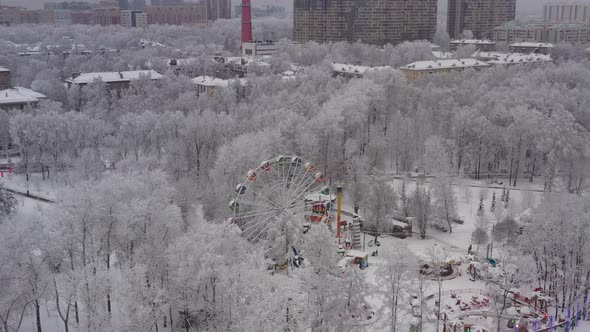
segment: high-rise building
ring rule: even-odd
[[[448,0],[447,15],[447,30],[451,38],[459,38],[463,31],[468,30],[472,31],[474,37],[479,39],[492,37],[494,28],[503,24],[514,20],[516,12],[516,0]]]
[[[557,44],[562,42],[573,43],[586,43],[590,42],[590,25],[583,23],[562,23],[540,22],[533,21],[525,22],[514,21],[495,28],[493,39],[497,42],[505,42],[510,44],[520,42],[552,43]]]
[[[134,10],[121,10],[121,25],[129,28],[133,27],[138,28],[146,28],[148,24],[147,14],[143,12]]]
[[[129,9],[136,10],[143,10],[146,5],[146,0],[132,0],[130,7],[132,7]]]
[[[437,14],[437,0],[294,0],[294,39],[298,42],[314,41],[319,42],[331,42],[344,41],[353,42],[360,40],[366,43],[380,45],[389,44],[396,44],[408,40],[431,40],[436,30]]]
[[[545,21],[552,22],[581,22],[590,23],[590,4],[545,4],[543,11],[544,15],[543,16]]]
[[[129,1],[127,0],[118,0],[118,5],[121,11],[122,10],[129,10]]]
[[[167,0],[159,2],[163,5],[145,6],[144,11],[147,16],[147,20],[149,24],[189,25],[200,24],[219,19],[231,19],[231,0],[204,0],[194,3],[186,3],[181,1],[171,0]],[[152,0],[152,4],[158,1],[160,0]],[[165,2],[169,5],[164,5]]]
[[[207,14],[207,20],[214,21],[218,19],[231,19],[231,0],[206,0]]]

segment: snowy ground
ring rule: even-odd
[[[465,260],[468,248],[471,242],[471,234],[482,220],[477,214],[480,198],[483,193],[486,225],[490,231],[493,224],[508,215],[516,217],[525,210],[538,204],[542,197],[542,189],[539,185],[522,182],[518,187],[510,189],[510,199],[507,209],[501,199],[503,186],[486,184],[485,181],[461,180],[455,187],[458,213],[464,221],[464,225],[453,225],[453,233],[429,230],[427,238],[423,240],[419,238],[417,234],[413,238],[400,239],[393,237],[380,238],[381,247],[371,247],[365,246],[365,251],[370,253],[378,248],[380,256],[376,257],[369,257],[370,266],[365,273],[367,281],[374,287],[379,288],[378,275],[379,268],[385,264],[383,254],[392,248],[396,242],[404,242],[416,256],[426,258],[430,249],[436,246],[444,249],[449,259]],[[466,270],[468,265],[462,264],[459,268],[462,276],[443,282],[442,293],[454,290],[473,291],[474,295],[480,290],[485,290],[485,284],[482,280],[471,281]],[[372,326],[377,330],[386,329],[388,311],[383,307],[384,299],[381,295],[372,294],[367,296],[367,300],[381,315],[380,319]],[[402,313],[402,331],[406,331],[412,316],[408,313]],[[442,307],[447,305],[455,306],[456,300],[449,297],[443,297]],[[483,326],[492,324],[492,318],[482,318],[476,323]],[[496,196],[496,212],[489,212],[494,191]],[[398,191],[401,187],[401,180],[393,180],[392,183]],[[437,293],[435,282],[432,282],[430,292]],[[430,324],[425,331],[435,331],[434,325]],[[415,184],[409,184],[408,192],[414,191]],[[514,331],[504,325],[500,331]],[[464,295],[463,299],[471,299],[471,295]],[[366,236],[367,243],[372,237]],[[484,255],[486,248],[482,248]],[[485,307],[480,310],[485,311]]]
[[[5,187],[25,194],[28,188],[30,194],[50,200],[55,200],[57,197],[57,192],[65,185],[57,185],[52,179],[42,180],[42,176],[39,174],[30,174],[28,183],[24,174],[9,174],[5,171],[4,177],[0,178],[0,183],[4,183]]]

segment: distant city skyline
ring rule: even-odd
[[[590,4],[590,0],[565,1],[563,0],[545,1],[533,0],[517,0],[517,14],[525,14],[534,12],[542,14],[543,6],[544,4],[569,3]],[[45,2],[60,2],[63,0],[0,0],[0,4],[11,6],[21,6],[33,9],[42,9]],[[293,0],[271,0],[272,4],[283,6],[288,8],[292,8]],[[270,4],[269,0],[253,0],[251,4],[255,7],[259,4],[269,5]],[[446,8],[448,0],[438,0],[439,11],[442,8]],[[92,3],[96,3],[100,0],[79,0]],[[232,6],[239,5],[239,0],[234,0]],[[198,2],[198,0],[184,0],[187,2]],[[148,0],[145,4],[149,4]]]

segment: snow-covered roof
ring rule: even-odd
[[[203,76],[199,76],[195,78],[192,79],[192,82],[199,85],[217,87],[228,87],[229,85],[229,80],[222,79],[210,76],[205,75]]]
[[[392,225],[404,228],[409,226],[409,224],[407,223],[402,222],[394,219],[390,220],[390,222]]]
[[[518,42],[520,43],[515,43],[510,45],[510,47],[530,47],[530,48],[534,47],[539,48],[539,47],[544,48],[550,48],[554,47],[554,45],[550,43],[546,43],[530,42]]]
[[[334,72],[352,74],[358,75],[362,75],[367,72],[372,71],[382,70],[389,69],[393,69],[388,66],[380,66],[374,67],[358,65],[354,65],[338,63],[332,63],[332,69]]]
[[[0,105],[20,104],[25,103],[32,103],[37,102],[41,99],[47,98],[45,95],[24,87],[11,87],[13,88],[2,90],[0,92]]]
[[[192,79],[192,83],[199,85],[211,87],[227,87],[233,82],[239,82],[242,84],[246,84],[247,80],[242,78],[236,79],[222,79],[210,76],[204,75]]]
[[[506,65],[527,63],[542,62],[548,62],[553,61],[549,55],[539,54],[506,53],[482,52],[477,57],[492,59],[485,62],[494,65]]]
[[[447,59],[424,61],[420,61],[414,62],[405,66],[401,67],[401,69],[408,70],[418,70],[441,69],[471,68],[476,67],[487,67],[490,65],[480,60],[470,58],[466,58],[464,59]]]
[[[0,67],[0,72],[9,72],[10,70],[6,68],[2,67]]]
[[[478,39],[462,39],[460,40],[453,40],[449,43],[454,44],[459,44],[463,45],[476,44],[481,45],[485,44],[488,45],[492,45],[496,43],[490,40]]]
[[[136,80],[143,76],[149,76],[151,80],[155,80],[159,79],[164,76],[153,70],[137,70],[135,71],[109,72],[99,72],[83,73],[78,76],[74,78],[67,79],[66,82],[74,84],[88,84],[100,79],[101,80],[108,83],[111,82],[123,82],[132,80]]]
[[[437,51],[432,51],[432,54],[435,58],[440,59],[449,59],[453,57],[453,53],[449,52]]]
[[[346,252],[346,256],[349,257],[359,257],[363,258],[369,255],[368,254],[368,253],[363,251],[357,250],[349,250]]]

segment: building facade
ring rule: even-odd
[[[207,16],[207,20],[212,21],[219,19],[231,19],[231,0],[206,0]]]
[[[581,22],[590,23],[590,4],[545,4],[543,10],[543,15],[544,21],[551,22]]]
[[[135,28],[146,28],[148,24],[147,14],[141,11],[131,10],[121,10],[121,25],[128,28],[134,27]]]
[[[191,25],[201,23],[207,21],[207,12],[205,4],[201,3],[189,6],[145,6],[144,11],[147,15],[148,24],[158,24],[181,25]]]
[[[436,30],[437,12],[437,0],[294,0],[294,40],[298,42],[316,41],[321,43],[342,41],[353,42],[360,40],[368,44],[384,45],[389,43],[394,45],[407,40],[432,40]]]
[[[278,51],[278,47],[274,42],[270,41],[255,41],[253,42],[242,43],[242,56],[269,56],[274,54]]]
[[[549,55],[554,46],[553,44],[547,43],[523,42],[518,43],[510,44],[510,52],[525,54],[532,54],[530,53],[538,54]]]
[[[0,67],[0,90],[2,90],[7,89],[11,87],[11,77],[10,70],[6,68]]]
[[[493,51],[495,48],[495,43],[490,40],[480,40],[466,39],[463,39],[459,40],[451,40],[450,45],[450,50],[452,51],[456,51],[459,47],[471,45],[474,45],[477,51]]]
[[[73,73],[72,77],[65,80],[68,90],[74,86],[83,87],[97,81],[102,81],[107,85],[109,89],[118,90],[127,89],[132,81],[144,78],[153,81],[160,80],[163,76],[153,70],[138,70],[134,71],[110,72]]]
[[[535,22],[510,22],[499,27],[495,28],[493,39],[497,42],[505,42],[510,44],[520,42],[527,42],[550,43],[556,44],[564,42],[573,44],[580,43],[590,43],[590,25],[583,23],[563,23]]]
[[[463,31],[468,30],[472,31],[475,38],[491,38],[494,32],[494,28],[515,19],[516,11],[516,0],[448,0],[447,17],[447,30],[451,38],[459,39]]]
[[[52,10],[41,9],[35,10],[29,10],[25,8],[19,7],[4,6],[0,6],[0,25],[4,25],[8,26],[18,24],[54,24],[54,11]]]
[[[117,7],[104,7],[100,8],[96,8],[92,10],[92,20],[93,24],[98,25],[106,26],[111,25],[119,25],[121,18],[120,9]]]
[[[200,24],[219,19],[231,19],[231,0],[205,0],[195,3],[185,3],[181,1],[169,1],[152,1],[152,5],[143,7],[145,14],[146,12],[148,24],[190,25]],[[158,3],[162,5],[153,5]]]

